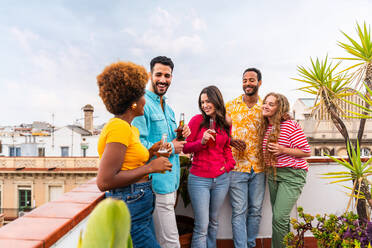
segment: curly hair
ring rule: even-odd
[[[124,62],[120,61],[107,66],[102,73],[97,76],[97,82],[99,89],[99,95],[109,112],[115,115],[121,115],[136,101],[144,95],[146,86],[148,79],[148,75],[144,67],[130,62]]]
[[[272,123],[273,121],[272,129],[268,137],[268,142],[275,143],[278,141],[280,133],[280,126],[281,122],[291,119],[289,112],[290,109],[288,99],[284,95],[277,93],[272,92],[267,94],[263,100],[263,104],[270,95],[276,98],[276,103],[278,107],[276,111],[272,117]],[[269,121],[267,117],[262,116],[262,124],[260,130],[260,138],[261,148],[265,133],[269,125]],[[276,156],[267,151],[263,155],[265,159],[268,163],[266,166],[274,166],[276,163]]]

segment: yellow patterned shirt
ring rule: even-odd
[[[240,152],[234,148],[232,148],[233,156],[236,161],[236,165],[233,171],[244,172],[250,172],[252,167],[256,173],[263,172],[264,170],[262,166],[259,162],[259,139],[258,134],[261,121],[262,112],[261,111],[262,101],[260,98],[257,104],[250,108],[244,103],[243,98],[243,94],[237,98],[231,101],[226,104],[226,110],[228,114],[232,120],[232,138],[244,140],[246,144],[246,148],[244,152]]]

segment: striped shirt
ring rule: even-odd
[[[289,148],[299,149],[306,153],[310,153],[311,151],[310,147],[307,141],[303,131],[297,122],[292,120],[288,120],[280,123],[280,133],[278,141],[278,144],[283,146]],[[297,169],[303,169],[308,170],[308,166],[306,160],[300,157],[295,157],[284,153],[277,156],[277,160],[276,167],[291,167]],[[269,125],[265,133],[262,146],[265,155],[266,151],[267,140],[270,133],[272,129],[272,125]]]

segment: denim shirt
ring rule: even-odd
[[[154,93],[148,90],[147,89],[145,95],[146,103],[144,109],[144,115],[137,117],[132,121],[132,125],[136,126],[139,130],[141,143],[148,149],[155,143],[161,140],[163,132],[167,134],[167,140],[171,145],[173,149],[169,159],[172,164],[172,172],[167,171],[164,173],[151,173],[153,190],[159,194],[166,194],[171,193],[177,190],[179,186],[180,172],[180,168],[179,155],[175,153],[172,141],[176,138],[176,133],[174,130],[178,128],[175,119],[175,115],[173,111],[167,103],[165,95],[163,98],[163,103],[164,111],[162,110],[160,102],[160,97]]]

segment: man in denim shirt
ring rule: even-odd
[[[145,92],[146,103],[143,116],[137,117],[133,120],[132,124],[138,128],[140,133],[140,138],[143,145],[149,148],[155,143],[161,140],[162,134],[167,134],[167,139],[170,143],[172,147],[172,152],[168,160],[172,163],[172,171],[168,171],[164,174],[158,173],[152,174],[152,184],[156,197],[154,214],[153,215],[157,240],[162,248],[180,248],[179,237],[176,222],[174,208],[176,197],[176,193],[179,186],[180,170],[179,153],[182,151],[185,141],[176,141],[176,133],[177,125],[173,111],[167,103],[167,99],[164,95],[171,83],[174,64],[171,59],[164,56],[160,56],[153,58],[150,64],[151,70],[150,78],[151,82],[150,88]],[[190,133],[189,127],[184,125],[183,134],[186,138]]]

